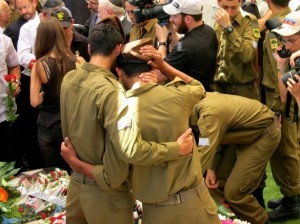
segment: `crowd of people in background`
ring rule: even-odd
[[[66,215],[68,223],[134,223],[132,208],[135,198],[143,204],[142,223],[164,224],[169,223],[220,223],[215,201],[225,201],[240,218],[254,224],[265,224],[300,217],[300,28],[300,1],[294,0],[162,0],[157,4],[151,1],[111,0],[0,0],[0,161],[16,161],[16,166],[22,168],[20,172],[45,167],[57,167],[67,170],[71,176],[66,205]],[[263,192],[266,186],[266,169],[268,162],[282,197],[265,202]],[[13,90],[11,96],[13,110],[17,117],[14,121],[8,119],[8,86]],[[13,74],[14,79],[7,81],[6,74]],[[267,212],[266,205],[272,210]]]

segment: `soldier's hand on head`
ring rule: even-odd
[[[178,138],[177,141],[180,146],[180,150],[179,154],[182,155],[187,155],[191,153],[192,153],[193,149],[193,139],[192,132],[191,128],[190,128]]]
[[[144,82],[149,82],[158,83],[158,79],[157,74],[153,71],[149,72],[144,72],[139,75],[139,78]]]
[[[150,57],[153,60],[149,61],[148,60],[148,65],[150,65],[153,69],[157,69],[161,70],[161,69],[164,65],[165,62],[164,61],[162,58],[161,54],[151,45],[147,45],[140,48],[140,52],[142,55]]]

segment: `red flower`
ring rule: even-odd
[[[28,67],[31,71],[32,70],[33,64],[37,61],[34,59],[32,59],[29,64]]]
[[[6,74],[8,75],[4,75],[6,76],[4,77],[7,82],[14,82],[16,80],[16,76],[13,74]]]
[[[56,217],[51,217],[50,219],[50,223],[53,223],[56,219]]]
[[[41,212],[40,215],[42,219],[46,219],[47,218],[47,214],[45,212]]]
[[[18,211],[21,213],[23,213],[24,210],[23,207],[18,207]]]

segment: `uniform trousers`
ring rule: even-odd
[[[189,200],[185,201],[181,203],[169,204],[170,205],[151,204],[143,203],[143,210],[142,223],[145,224],[198,224],[200,223],[219,224],[220,220],[217,213],[217,207],[205,185],[203,181],[197,188],[197,196]]]
[[[269,160],[280,141],[280,128],[278,127],[277,120],[275,120],[270,126],[263,130],[261,134],[256,141],[243,145],[235,145],[235,146],[225,150],[222,158],[216,171],[217,179],[220,180],[220,185],[218,190],[212,191],[212,194],[225,198],[225,199],[237,215],[238,215],[243,219],[253,224],[260,224],[265,223],[268,219],[268,215],[266,210],[262,208],[252,193],[259,185],[262,179],[266,167]],[[243,139],[243,131],[238,131],[236,135]],[[247,130],[244,130],[246,137],[247,135]],[[232,133],[230,139],[233,137],[234,133]]]
[[[84,176],[79,180],[72,175],[68,188],[66,208],[66,223],[75,224],[133,224],[133,198],[130,190],[123,192],[112,190],[106,191],[101,189],[97,186],[96,182]]]
[[[300,122],[290,122],[283,113],[281,114],[282,126],[282,135],[280,143],[278,147],[275,151],[270,160],[272,174],[276,183],[280,188],[281,193],[285,196],[290,197],[300,195],[300,148],[299,144],[300,138]]]
[[[295,122],[291,122],[286,116],[283,112],[281,114],[282,131],[280,144],[270,159],[270,163],[273,177],[276,183],[279,187],[281,192],[284,196],[291,197],[296,196],[300,194],[300,148],[299,144],[300,138],[300,127],[299,120]],[[282,111],[284,110],[284,106],[281,102],[279,94],[273,91],[266,89],[266,100],[267,106],[275,111]],[[290,114],[293,114],[294,110],[293,101],[292,101],[290,109]]]

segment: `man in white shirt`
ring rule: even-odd
[[[13,81],[13,85],[16,89],[12,95],[13,97],[14,106],[13,111],[16,107],[14,97],[18,95],[20,91],[20,82],[17,80],[20,80],[20,69],[18,57],[17,53],[14,48],[14,47],[10,38],[1,33],[0,34],[0,87],[0,134],[1,138],[0,145],[1,153],[0,157],[0,161],[10,162],[18,160],[18,154],[15,149],[14,143],[16,142],[15,123],[6,116],[7,108],[4,100],[7,95],[8,87],[8,83],[5,79],[5,75],[10,74],[14,74],[17,79]]]

